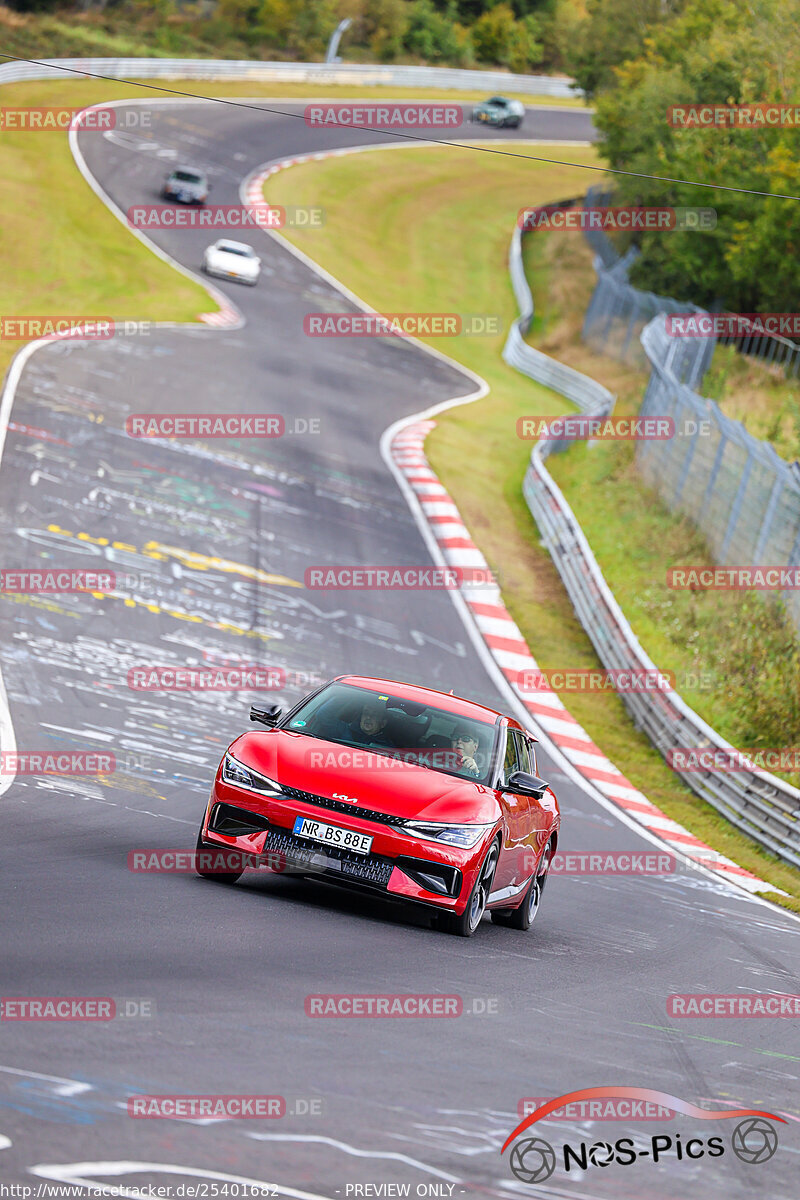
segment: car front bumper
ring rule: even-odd
[[[399,831],[394,826],[359,817],[356,810],[344,812],[320,804],[322,796],[309,803],[298,797],[311,793],[261,795],[225,782],[218,774],[203,823],[202,840],[207,846],[223,848],[262,860],[265,867],[280,872],[319,875],[334,882],[380,893],[389,898],[416,903],[461,915],[474,886],[483,858],[496,830],[488,828],[475,846],[468,849],[442,844]],[[365,855],[294,836],[292,829],[298,815],[372,836],[370,852]]]
[[[207,274],[214,277],[232,279],[237,282],[254,285],[258,282],[259,274],[252,275],[236,272],[232,272],[223,268],[204,262],[204,269]]]

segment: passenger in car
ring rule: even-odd
[[[457,769],[466,775],[479,776],[482,772],[476,760],[479,743],[473,732],[466,726],[459,726],[454,732],[451,746],[458,756]]]

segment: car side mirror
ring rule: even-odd
[[[534,797],[538,800],[542,798],[549,785],[546,781],[532,774],[522,771],[515,771],[510,776],[507,784],[501,790]]]
[[[251,706],[250,713],[250,721],[257,722],[271,728],[276,726],[282,715],[282,708],[277,705],[273,705],[266,709],[261,709],[255,706]]]

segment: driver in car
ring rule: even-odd
[[[349,733],[351,740],[365,746],[393,747],[394,743],[388,735],[384,732],[387,720],[386,702],[377,697],[364,702],[357,724],[350,724]]]
[[[481,770],[476,761],[479,743],[473,732],[466,726],[460,726],[454,731],[451,746],[458,759],[456,769],[465,774],[476,777],[481,774]]]

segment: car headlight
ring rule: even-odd
[[[463,848],[471,848],[485,835],[486,831],[492,828],[492,824],[456,824],[407,820],[398,828],[398,832],[438,842]]]
[[[261,793],[280,793],[282,789],[279,783],[246,766],[227,752],[223,760],[222,771],[222,779],[227,783]]]

